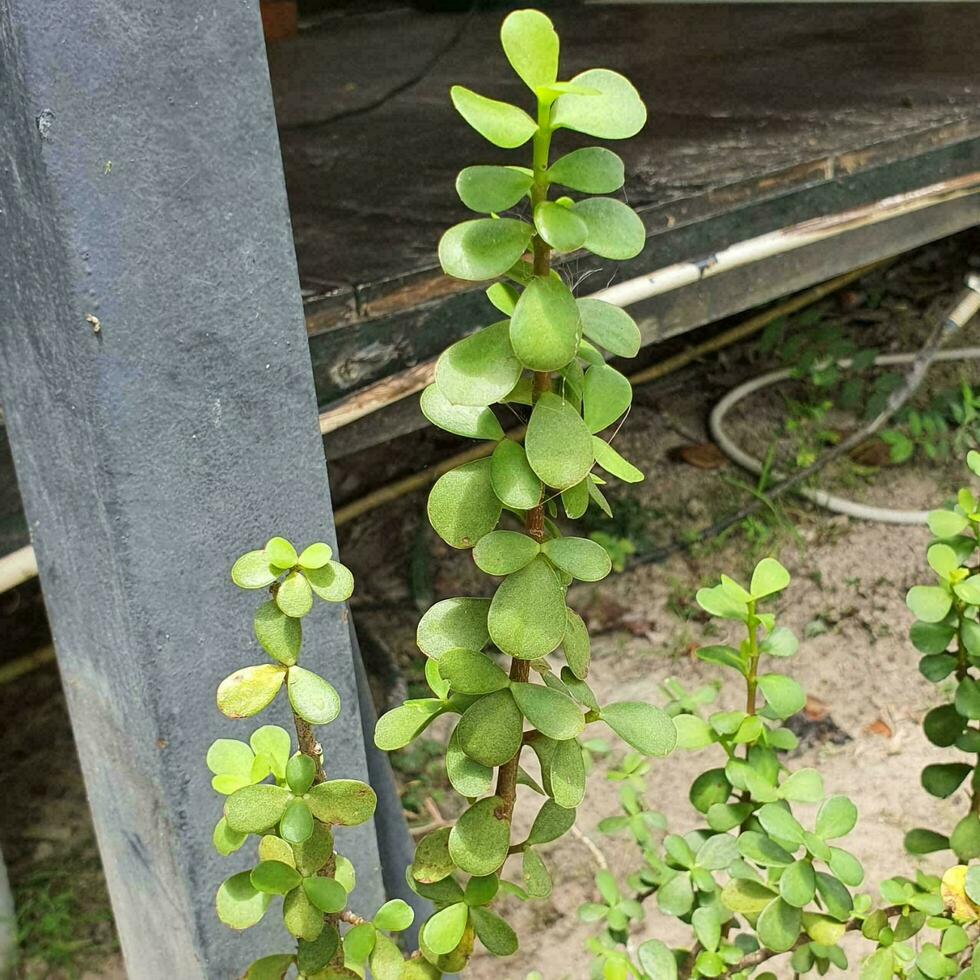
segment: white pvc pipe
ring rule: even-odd
[[[714,408],[709,417],[709,427],[713,440],[726,455],[743,468],[758,476],[764,471],[763,463],[745,451],[733,441],[723,427],[724,418],[734,406],[750,395],[766,387],[793,377],[790,369],[784,369],[767,373],[741,384],[724,396]],[[929,511],[911,511],[865,505],[824,491],[804,487],[797,490],[799,494],[819,506],[837,513],[864,520],[905,525],[918,525],[926,523]],[[933,357],[933,363],[980,359],[980,347],[943,349]],[[883,366],[913,363],[918,353],[880,355],[875,358],[874,364]],[[850,358],[838,361],[840,367],[850,367]],[[774,479],[783,479],[780,474],[772,472]]]

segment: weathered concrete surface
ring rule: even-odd
[[[251,2],[146,4],[135,0],[0,0],[0,224],[6,252],[0,264],[0,393],[129,974],[135,980],[236,977],[253,953],[290,949],[275,910],[254,934],[233,935],[213,915],[213,892],[222,878],[255,860],[251,846],[228,860],[213,854],[209,838],[220,808],[203,761],[207,746],[218,735],[246,737],[259,723],[225,721],[214,707],[214,687],[231,669],[264,659],[251,636],[251,612],[258,598],[231,587],[227,572],[235,556],[277,531],[299,542],[333,538],[332,519],[282,171],[257,5]],[[324,734],[331,775],[367,776],[346,610],[321,606],[306,620],[309,664],[332,678],[344,702],[344,714]],[[370,913],[383,896],[375,827],[345,833],[343,843],[361,872],[354,906]]]

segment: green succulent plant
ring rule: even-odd
[[[583,146],[551,161],[552,138],[564,128],[603,140],[633,137],[647,120],[643,101],[623,75],[600,67],[559,82],[559,39],[548,17],[533,9],[507,15],[500,33],[505,56],[530,91],[532,113],[455,86],[450,99],[467,123],[499,148],[531,147],[529,166],[470,166],[460,173],[455,186],[463,205],[483,216],[457,224],[441,237],[437,253],[448,276],[486,282],[490,324],[448,348],[438,360],[434,382],[421,396],[421,410],[434,425],[464,438],[491,441],[490,452],[443,475],[431,489],[427,515],[437,534],[453,548],[469,550],[477,567],[489,576],[485,595],[444,598],[423,614],[417,636],[432,697],[408,700],[379,719],[375,743],[387,752],[404,748],[441,715],[456,716],[444,757],[448,779],[467,804],[459,819],[420,840],[406,880],[436,910],[421,926],[418,951],[401,952],[389,934],[412,923],[407,904],[388,903],[367,922],[346,909],[353,868],[333,851],[332,828],[369,820],[376,800],[369,786],[352,780],[327,779],[312,726],[331,723],[341,708],[331,684],[299,664],[303,619],[317,598],[342,603],[354,588],[350,574],[321,543],[300,552],[281,537],[237,560],[231,576],[239,587],[270,592],[254,615],[254,634],[272,662],[240,668],[218,687],[218,706],[230,718],[252,717],[285,691],[294,716],[299,752],[286,731],[266,725],[246,743],[222,738],[207,755],[216,791],[228,795],[214,844],[225,855],[258,837],[258,863],[224,882],[217,896],[218,915],[232,928],[250,927],[281,896],[284,923],[298,942],[297,951],[264,958],[248,968],[251,980],[283,977],[293,969],[308,980],[370,975],[380,980],[428,980],[464,970],[477,944],[499,957],[515,952],[519,938],[491,905],[500,893],[531,899],[549,896],[553,884],[541,848],[569,831],[584,795],[590,751],[580,739],[589,725],[603,723],[645,757],[670,753],[678,735],[666,711],[639,701],[600,704],[587,682],[591,650],[587,626],[566,600],[572,582],[598,582],[612,570],[608,551],[588,537],[566,533],[558,521],[580,519],[590,507],[612,513],[601,488],[609,477],[636,483],[643,474],[610,444],[632,401],[631,384],[605,360],[637,354],[641,331],[625,311],[594,298],[577,298],[552,257],[584,249],[604,259],[628,259],[643,250],[646,229],[637,214],[615,195],[625,182],[622,160],[604,146]],[[527,836],[516,835],[512,824],[519,783],[541,799]],[[506,436],[494,408],[524,416],[524,439]],[[537,756],[540,781],[521,765],[525,750]],[[504,878],[509,856],[518,880]]]

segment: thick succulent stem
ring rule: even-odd
[[[548,198],[548,184],[547,171],[551,132],[548,126],[550,115],[550,106],[539,102],[538,117],[539,129],[534,138],[533,147],[534,182],[530,194],[532,208]],[[514,757],[499,768],[495,794],[503,801],[498,816],[509,820],[512,816],[516,799],[516,790],[522,745]],[[546,277],[550,275],[551,248],[540,236],[535,235],[533,241],[533,268],[535,276]],[[529,535],[539,543],[544,541],[545,506],[543,500],[526,513],[525,525]],[[532,404],[544,393],[551,390],[551,374],[547,372],[534,372],[532,386]],[[530,670],[530,661],[514,659],[511,664],[509,675],[511,681],[520,683],[528,681]]]

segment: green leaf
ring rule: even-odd
[[[313,600],[312,590],[306,577],[300,570],[289,573],[276,591],[275,601],[281,611],[287,616],[299,619],[305,616],[312,608]]]
[[[704,748],[717,740],[710,727],[703,719],[696,715],[681,714],[674,717],[673,721],[677,734],[676,747],[688,751]]]
[[[584,680],[588,674],[591,656],[590,638],[584,622],[580,616],[570,609],[566,609],[566,627],[562,641],[562,645],[567,664],[574,676],[580,680]]]
[[[503,431],[497,418],[489,408],[469,405],[455,405],[448,400],[436,384],[432,384],[423,390],[420,400],[420,407],[423,414],[429,422],[444,430],[463,437],[493,441],[503,438]]]
[[[303,879],[303,888],[310,903],[317,909],[325,914],[334,914],[343,910],[347,906],[348,894],[341,883],[330,877],[317,876]]]
[[[482,96],[464,87],[457,85],[451,88],[450,93],[453,104],[469,125],[490,142],[505,149],[513,149],[527,142],[537,130],[537,125],[531,117],[518,107]]]
[[[746,858],[764,867],[784,867],[790,865],[794,860],[793,855],[779,844],[761,832],[750,830],[742,833],[738,839],[738,847],[741,854]]]
[[[222,681],[217,690],[217,704],[220,711],[227,717],[234,719],[253,716],[264,709],[276,696],[286,676],[286,669],[280,665],[262,664],[241,669],[230,675]]]
[[[297,795],[302,795],[309,789],[313,782],[316,774],[317,768],[316,762],[306,754],[298,753],[289,760],[286,770],[286,780],[291,791]]]
[[[530,466],[545,485],[561,491],[582,482],[592,468],[594,457],[592,437],[584,421],[572,405],[554,393],[546,392],[540,396],[532,412],[525,439],[525,448]]]
[[[471,798],[479,797],[486,793],[492,784],[494,772],[492,768],[479,763],[467,756],[460,745],[457,732],[454,730],[447,747],[445,762],[447,775],[452,786],[460,795]]]
[[[634,748],[648,756],[664,757],[672,751],[676,743],[676,730],[672,721],[666,713],[657,707],[641,702],[620,702],[605,706],[600,713],[601,719],[618,735]]]
[[[217,781],[212,779],[213,788],[225,795],[252,783],[251,774],[255,756],[250,747],[244,743],[233,739],[218,739],[210,746],[206,758],[207,768],[218,777],[226,777],[222,783],[215,785]]]
[[[760,599],[784,590],[790,583],[790,575],[782,565],[774,559],[766,557],[757,564],[753,573],[749,591],[754,599]]]
[[[425,924],[422,931],[422,942],[435,954],[444,955],[453,951],[459,944],[463,937],[469,918],[469,909],[465,903],[460,902],[449,906],[434,914]]]
[[[785,658],[793,656],[798,648],[798,640],[792,631],[785,627],[777,627],[760,643],[760,652],[767,655]]]
[[[964,763],[951,763],[927,765],[922,771],[921,776],[922,787],[931,795],[941,798],[947,798],[955,792],[964,780],[972,771],[972,766]]]
[[[491,457],[491,482],[495,494],[504,505],[519,510],[530,510],[537,505],[542,496],[542,483],[529,465],[523,445],[508,439],[502,439],[498,444]]]
[[[287,676],[287,693],[293,712],[311,724],[322,725],[329,724],[339,716],[341,708],[340,698],[336,691],[325,679],[314,673],[298,666],[291,666]]]
[[[581,247],[584,243],[588,233],[587,225],[570,208],[554,201],[542,201],[534,208],[534,223],[539,236],[548,244],[559,253],[571,252]]]
[[[347,931],[343,939],[343,946],[345,957],[345,967],[350,967],[355,964],[360,965],[365,964],[375,946],[377,933],[373,924],[369,922],[363,922],[355,925]]]
[[[954,585],[953,589],[957,597],[970,605],[975,606],[980,605],[980,575],[973,575],[965,580]]]
[[[584,388],[584,420],[591,433],[595,434],[610,426],[629,409],[632,399],[632,387],[628,379],[609,365],[592,365],[585,373]]]
[[[776,898],[760,912],[756,930],[760,943],[767,948],[776,952],[784,952],[791,949],[799,935],[802,923],[800,909],[792,906],[781,898]]]
[[[573,151],[559,158],[549,169],[547,174],[549,181],[588,194],[610,194],[624,185],[624,166],[619,156],[605,148],[599,147],[585,147]]]
[[[834,877],[822,872],[816,872],[817,891],[827,913],[840,921],[847,921],[853,908],[853,901],[845,886]]]
[[[515,167],[505,166],[472,166],[463,169],[458,175],[456,181],[456,189],[462,203],[470,210],[481,213],[497,213],[508,210],[520,202],[528,192],[533,181],[533,174]]]
[[[524,717],[539,731],[550,738],[561,741],[576,737],[584,730],[584,716],[582,710],[569,696],[541,685],[515,682],[510,686],[513,698]]]
[[[959,567],[959,560],[955,551],[949,546],[942,543],[931,545],[927,552],[927,561],[931,568],[943,579],[949,579],[951,573]]]
[[[350,574],[350,569],[338,561],[329,561],[320,568],[312,568],[306,572],[306,579],[317,596],[325,602],[346,602],[354,590],[354,576]]]
[[[304,879],[304,886],[293,890],[284,898],[283,907],[283,922],[290,934],[297,938],[312,942],[318,938],[324,927],[323,915],[311,902],[306,891],[307,882],[326,879],[311,879]]]
[[[520,659],[535,660],[551,652],[562,642],[566,623],[564,593],[557,577],[545,557],[538,556],[522,569],[508,576],[498,588],[491,603],[488,619],[489,634],[499,649],[510,656]]]
[[[526,367],[536,371],[556,371],[568,364],[577,352],[581,334],[578,307],[568,286],[558,276],[534,277],[518,299],[510,324],[510,340],[514,354]]]
[[[559,53],[559,39],[550,19],[539,11],[531,9],[513,11],[503,21],[500,35],[502,47],[509,62],[519,76],[533,92],[539,87],[553,84],[557,77]]]
[[[723,645],[712,645],[695,650],[696,657],[705,662],[731,668],[744,675],[746,667],[739,652],[731,647]]]
[[[486,694],[506,688],[510,683],[507,673],[483,653],[462,648],[455,648],[444,653],[438,662],[442,677],[449,682],[450,686],[459,693],[475,695]]]
[[[815,769],[805,768],[791,773],[787,777],[779,787],[780,796],[784,799],[791,802],[812,803],[819,802],[823,796],[823,779]]]
[[[281,569],[272,566],[264,550],[255,550],[247,553],[238,558],[232,567],[231,574],[232,581],[239,587],[245,589],[259,589],[268,587],[281,575]]]
[[[326,824],[344,826],[355,826],[364,823],[373,816],[377,800],[374,790],[366,784],[358,780],[350,779],[334,779],[315,785],[304,798],[316,819]]]
[[[717,950],[721,940],[721,924],[719,910],[715,907],[704,906],[696,909],[692,915],[692,923],[697,939],[706,950],[713,951]]]
[[[224,812],[228,827],[240,833],[260,833],[274,826],[280,821],[291,798],[291,794],[286,788],[268,784],[258,784],[244,787],[234,793],[225,801]]]
[[[584,246],[594,254],[608,259],[623,260],[633,258],[642,252],[646,239],[645,227],[641,218],[632,208],[618,200],[606,197],[593,197],[576,203],[573,207],[573,213],[583,220],[588,230]]]
[[[264,554],[270,565],[284,569],[293,567],[297,562],[297,554],[293,545],[285,538],[278,536],[269,539],[265,545]]]
[[[966,716],[959,711],[955,705],[947,704],[931,709],[925,716],[923,720],[924,733],[930,742],[941,747],[947,747],[953,745],[966,727]],[[961,706],[966,712],[972,704],[980,702],[980,694],[974,686],[964,685],[962,681],[957,692],[961,694]],[[970,681],[970,677],[963,680]],[[976,695],[977,701],[973,701]]]
[[[375,914],[372,921],[377,928],[389,932],[403,931],[411,926],[414,920],[414,911],[403,899],[393,899],[384,903]]]
[[[917,618],[927,623],[937,623],[946,617],[952,604],[952,597],[946,589],[935,586],[914,586],[908,593],[906,599],[907,606]]]
[[[850,799],[842,795],[828,797],[822,804],[818,812],[814,829],[817,836],[825,840],[829,840],[843,837],[850,833],[853,829],[857,822],[858,814],[857,808]]]
[[[573,85],[598,90],[599,95],[562,95],[554,104],[551,121],[552,128],[567,128],[602,139],[625,139],[636,135],[644,126],[647,118],[646,109],[635,88],[625,77],[611,70],[599,68],[585,71],[571,79]]]
[[[764,830],[773,837],[792,844],[799,845],[804,839],[804,829],[786,807],[775,803],[767,803],[758,810],[757,817]]]
[[[430,523],[442,539],[452,547],[459,549],[471,548],[486,534],[493,530],[499,521],[502,507],[501,503],[494,493],[490,479],[490,459],[483,458],[466,463],[446,473],[435,483],[429,496],[427,509]]]
[[[246,971],[243,980],[282,980],[297,958],[292,954],[273,954],[252,962]]]
[[[298,940],[297,959],[297,966],[301,974],[312,975],[318,970],[325,968],[333,958],[340,946],[340,937],[336,927],[331,924],[327,923],[316,940],[310,942],[303,940]]]
[[[474,549],[473,556],[476,565],[483,571],[490,575],[503,576],[510,574],[526,566],[541,550],[538,542],[525,533],[506,530],[493,531],[481,538]]]
[[[948,837],[933,831],[923,828],[915,828],[906,833],[904,840],[904,846],[909,853],[918,855],[931,853],[949,848],[950,842]]]
[[[458,341],[445,350],[436,361],[435,384],[451,404],[485,407],[507,396],[520,379],[523,367],[515,355],[510,342],[510,320],[502,320]]]
[[[492,767],[501,765],[513,758],[520,749],[523,730],[523,718],[509,690],[501,690],[482,697],[465,710],[456,729],[460,746],[471,759],[485,766]]]
[[[249,738],[249,743],[256,756],[265,756],[271,764],[271,770],[276,779],[280,780],[285,778],[285,769],[292,750],[292,740],[288,732],[278,726],[272,725],[265,725],[255,730]]]
[[[563,836],[575,824],[576,810],[562,807],[549,799],[544,802],[533,823],[529,833],[527,843],[533,845],[538,845],[551,842]]]
[[[300,884],[302,877],[294,868],[282,862],[271,860],[261,862],[253,868],[250,874],[250,881],[257,890],[272,895],[284,895]]]
[[[976,815],[971,813],[963,817],[956,825],[950,837],[950,846],[960,860],[966,862],[980,857],[980,820]]]
[[[567,516],[572,520],[577,520],[585,514],[588,508],[590,499],[589,490],[589,478],[587,477],[578,484],[561,492],[562,505]]]
[[[969,520],[965,515],[949,510],[935,510],[928,514],[927,522],[931,532],[938,538],[949,538],[958,535],[969,526]]]
[[[534,230],[531,225],[517,219],[505,218],[483,218],[469,220],[451,227],[442,236],[438,245],[438,255],[443,271],[449,276],[468,281],[492,280],[505,273],[519,260],[526,250]]]
[[[251,927],[261,921],[271,902],[271,896],[257,890],[251,882],[249,872],[245,871],[227,878],[219,888],[216,897],[216,909],[220,921],[232,929],[243,930]]]
[[[841,939],[846,931],[846,924],[837,922],[826,916],[813,913],[804,912],[802,916],[803,927],[812,940],[822,945],[833,946]]]
[[[637,951],[639,965],[650,980],[677,980],[678,975],[676,959],[670,949],[660,940],[650,939],[640,945]]]
[[[980,685],[973,677],[967,676],[961,679],[957,686],[955,698],[955,709],[962,717],[972,720],[980,719]]]
[[[487,909],[479,907],[475,907],[470,910],[477,936],[488,951],[496,956],[504,957],[512,955],[518,948],[518,939],[512,928],[499,916]]]
[[[321,600],[335,603],[344,602],[351,596],[354,586],[353,576],[347,567],[337,561],[331,560],[319,569],[312,569],[306,572],[306,577],[313,591]]]
[[[735,878],[728,882],[722,890],[721,899],[724,905],[735,913],[743,915],[756,915],[773,902],[776,897],[775,892],[763,883],[751,878]]]
[[[507,317],[511,316],[516,305],[519,294],[515,287],[508,283],[502,282],[495,282],[485,290],[485,294],[493,306]],[[511,400],[515,397],[513,391],[506,396],[507,400]],[[525,403],[530,404],[529,400]]]
[[[581,581],[594,582],[599,581],[607,576],[611,570],[611,561],[608,553],[602,545],[587,538],[569,537],[548,539],[542,547],[543,552],[552,563],[568,574]]]
[[[931,624],[916,621],[910,629],[910,640],[917,650],[923,654],[932,655],[943,653],[948,649],[949,645],[956,633],[955,627],[943,624]]]
[[[758,676],[758,686],[770,707],[780,719],[785,719],[799,711],[804,707],[806,700],[805,694],[799,684],[794,680],[784,675],[773,673]]]
[[[529,896],[538,899],[548,898],[552,891],[553,885],[551,877],[543,860],[532,847],[524,851],[522,858],[522,876],[525,888]]]
[[[332,557],[333,552],[328,544],[321,542],[316,542],[306,547],[299,556],[298,563],[302,568],[309,570],[313,570],[324,567]]]
[[[430,657],[438,658],[445,650],[461,647],[480,651],[490,640],[488,628],[488,616],[491,600],[486,598],[468,597],[455,597],[437,602],[425,612],[418,625],[416,639],[419,648]]]
[[[595,460],[601,468],[626,483],[632,483],[641,482],[644,478],[644,474],[623,457],[608,443],[597,436],[592,436],[592,447]]]
[[[510,843],[510,822],[497,814],[503,808],[503,801],[497,796],[485,798],[473,804],[462,814],[451,830],[449,840],[449,850],[454,863],[465,873],[478,876],[488,875],[498,870],[506,859]]]
[[[865,959],[861,965],[859,980],[892,980],[895,966],[895,956],[891,947],[884,947],[878,949]]]
[[[375,731],[375,743],[378,748],[389,752],[405,747],[415,738],[436,718],[448,709],[441,699],[417,699],[407,701],[384,714],[378,721]]]
[[[657,893],[657,900],[660,911],[667,915],[678,917],[687,915],[691,910],[694,900],[694,896],[690,874],[685,872],[677,874],[661,885]]]
[[[796,861],[785,869],[779,880],[780,895],[786,903],[797,908],[802,908],[812,901],[815,893],[816,879],[812,865],[809,860],[804,859]]]
[[[443,880],[457,870],[449,851],[450,828],[446,827],[429,833],[417,844],[411,871],[412,876],[416,881],[427,884],[432,884]]]
[[[253,626],[256,638],[265,651],[276,660],[288,667],[295,663],[302,644],[302,626],[300,620],[286,615],[279,608],[275,600],[270,599],[259,606],[254,615]]]
[[[279,826],[282,838],[292,844],[302,844],[310,838],[314,831],[314,824],[312,815],[304,800],[293,800],[287,807]]]
[[[591,298],[583,298],[576,301],[578,306],[584,335],[616,356],[623,357],[635,357],[639,350],[641,342],[640,330],[630,315],[623,310],[604,301]]]
[[[217,823],[212,834],[212,842],[217,852],[223,856],[228,856],[241,848],[247,839],[247,835],[230,829],[225,818],[222,816]]]
[[[585,764],[581,747],[577,740],[555,741],[540,735],[530,743],[541,764],[543,785],[547,793],[558,805],[568,809],[578,808],[584,798],[586,777]]]

